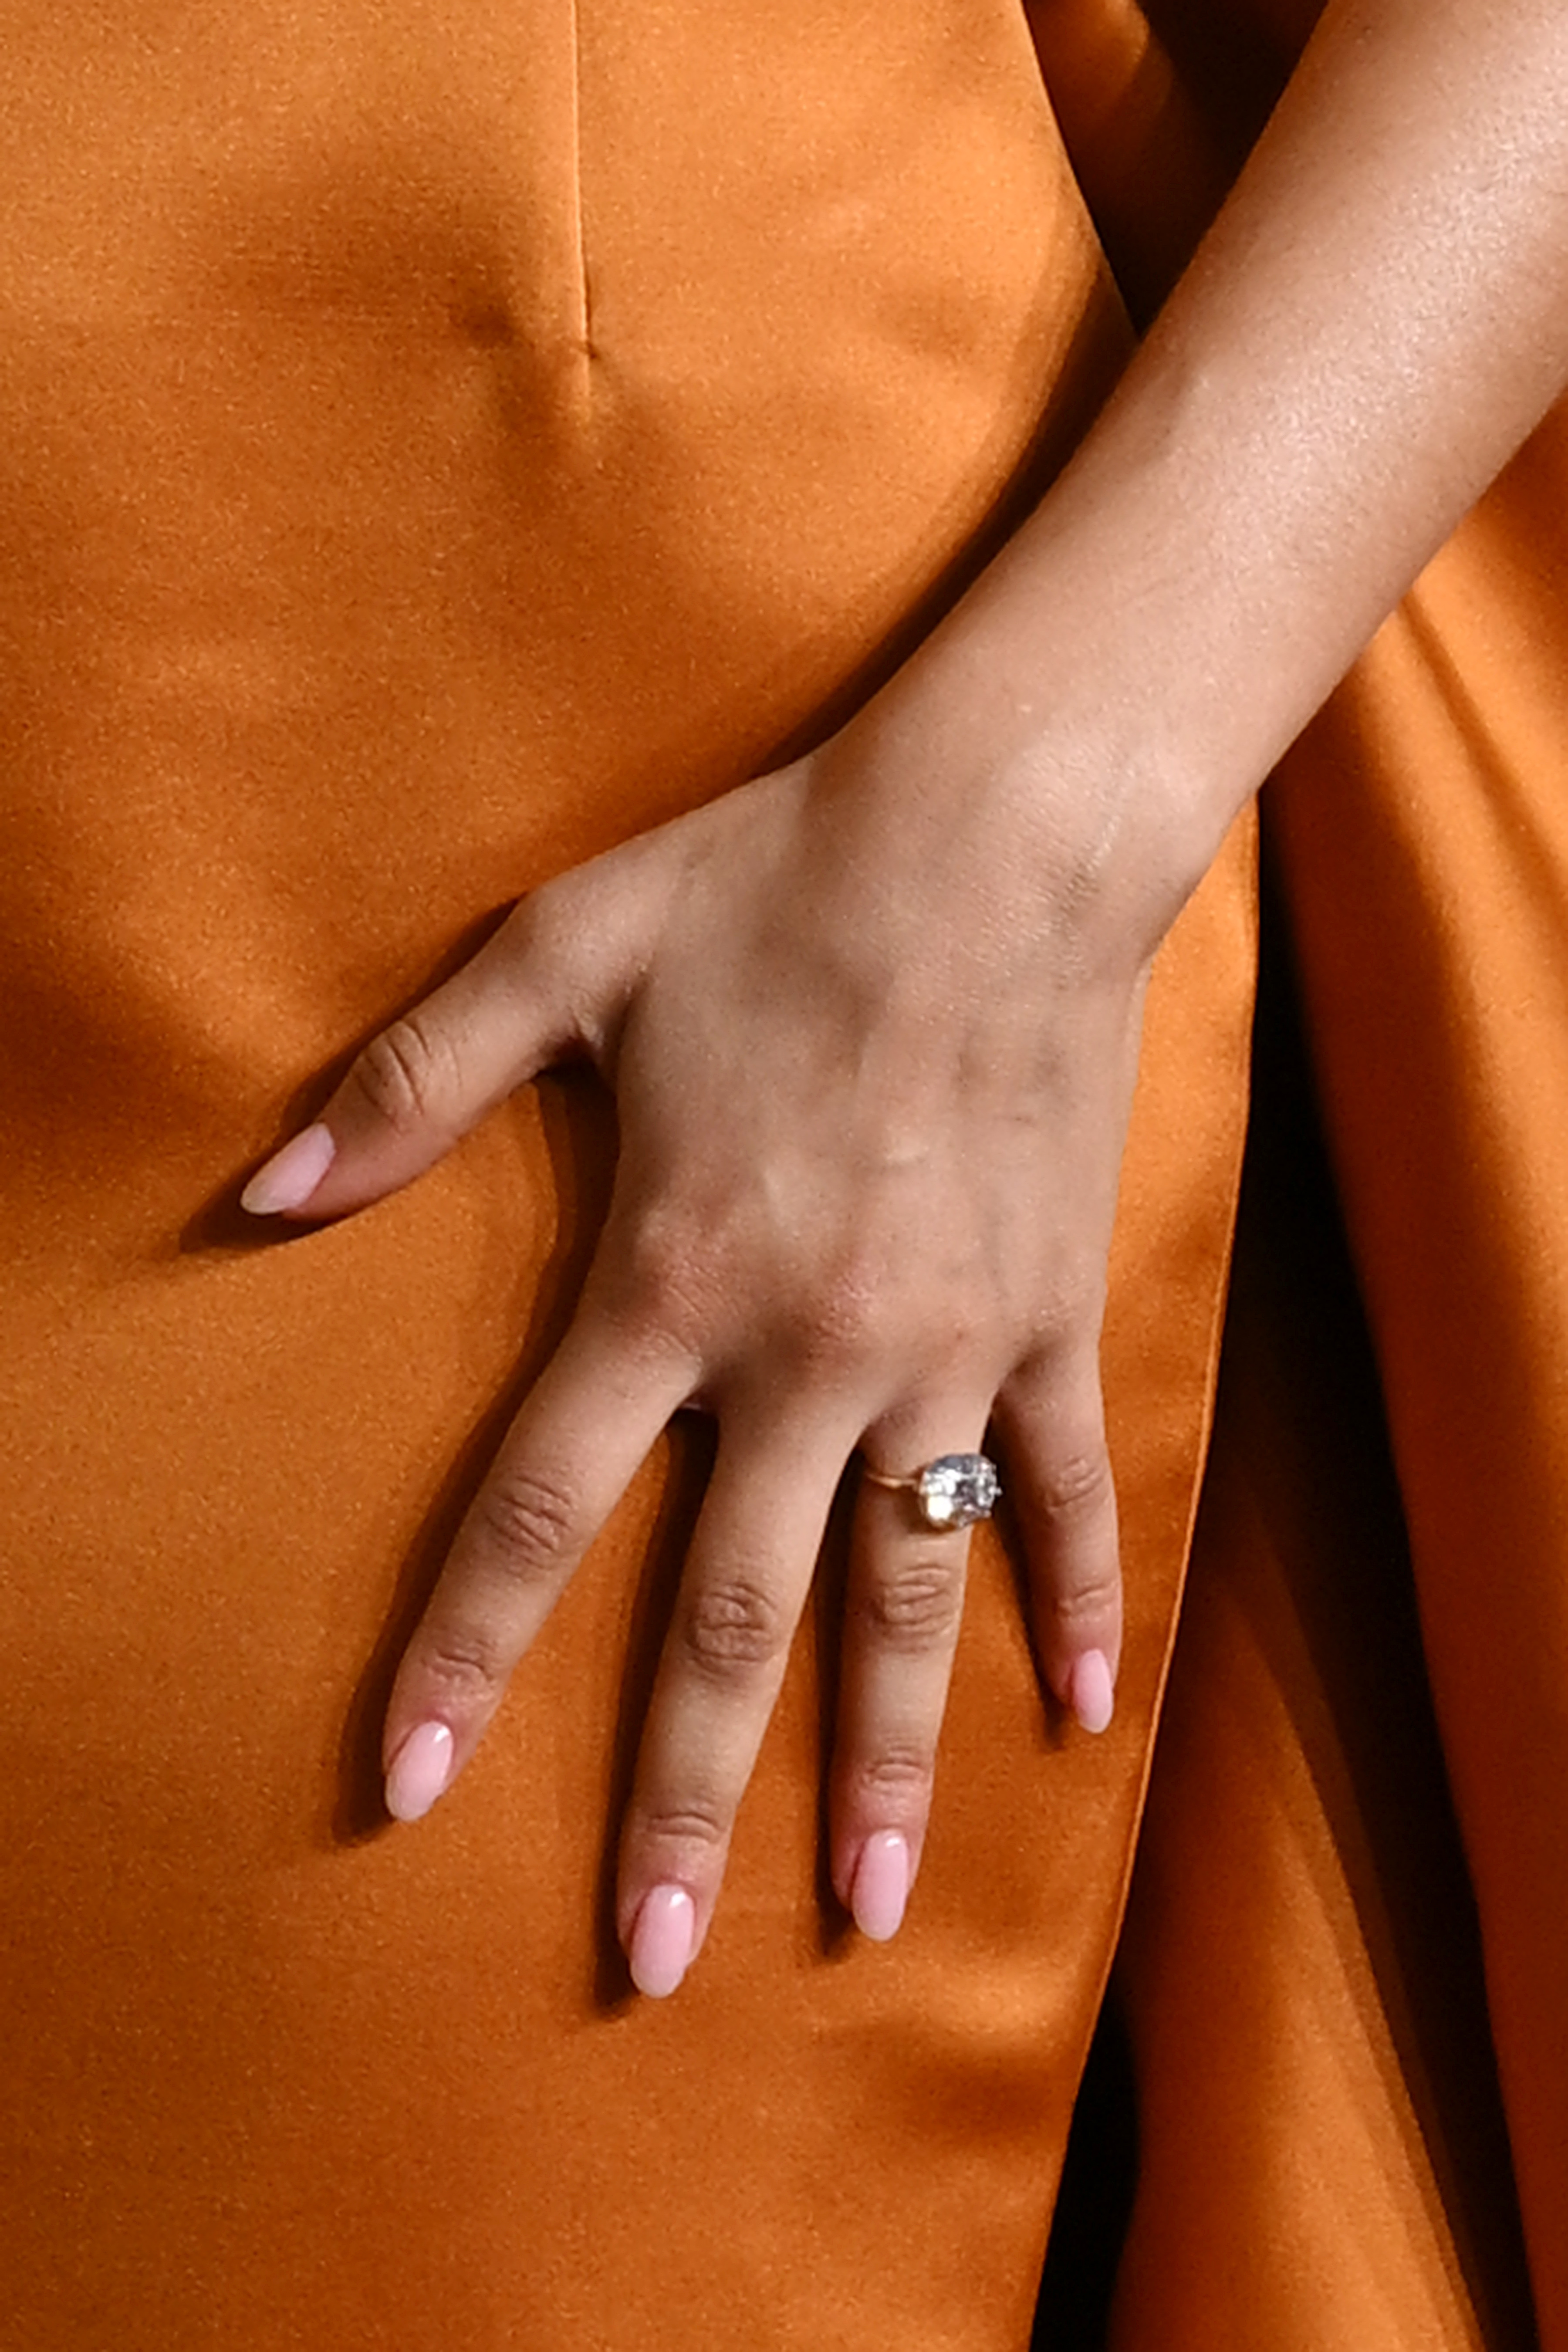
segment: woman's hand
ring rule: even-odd
[[[589,1055],[615,1089],[622,1139],[612,1206],[574,1323],[515,1422],[462,1529],[398,1674],[384,1734],[388,1806],[402,1820],[419,1816],[462,1769],[552,1603],[670,1415],[694,1402],[716,1417],[719,1449],[647,1720],[619,1865],[618,1928],[642,1990],[672,1991],[706,1934],[736,1812],[779,1686],[835,1493],[853,1455],[895,1475],[999,1437],[1047,1681],[1089,1730],[1108,1723],[1121,1634],[1116,1523],[1097,1367],[1107,1256],[1158,892],[1127,886],[1108,794],[1043,774],[1038,729],[987,680],[970,690],[926,656],[826,749],[562,877],[523,903],[461,972],[368,1045],[321,1114],[247,1188],[249,1208],[315,1219],[348,1214],[420,1174],[504,1097],[561,1056]],[[859,1480],[830,1809],[833,1883],[864,1932],[891,1936],[918,1868],[963,1591],[966,1536],[925,1528],[910,1496]]]

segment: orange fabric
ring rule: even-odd
[[[1119,1914],[1203,1444],[1245,1096],[1252,886],[1245,837],[1191,909],[1161,969],[1125,1195],[1108,1353],[1133,1597],[1120,1727],[1100,1745],[1043,1722],[1009,1570],[981,1550],[944,1758],[943,1805],[907,1933],[886,1953],[848,1938],[820,1894],[817,1790],[824,1713],[809,1627],[744,1814],[721,1916],[688,1990],[668,2007],[630,2000],[605,1919],[606,1845],[701,1449],[679,1433],[627,1497],[456,1798],[413,1832],[380,1817],[373,1763],[389,1663],[506,1404],[559,1329],[605,1194],[611,1129],[591,1087],[553,1081],[494,1120],[425,1184],[345,1227],[280,1244],[240,1231],[234,1186],[346,1053],[520,887],[747,774],[847,696],[996,519],[1020,468],[1040,479],[1114,374],[1126,328],[1043,95],[1023,18],[1006,0],[912,0],[893,21],[841,0],[782,10],[756,0],[205,5],[68,13],[20,0],[0,32],[0,426],[4,1286],[1,1646],[7,1662],[0,2341],[20,2352],[446,2347],[1015,2346],[1026,2335],[1060,2147]]]
[[[1118,1975],[1139,2084],[1140,2180],[1110,2338],[1112,2352],[1319,2352],[1331,2347],[1522,2352],[1536,2340],[1489,2038],[1477,1923],[1430,1703],[1399,1494],[1384,1444],[1377,1384],[1295,1055],[1275,991],[1266,991],[1260,1072],[1213,1450]]]
[[[831,1559],[742,1817],[722,1910],[698,1969],[667,2006],[630,1999],[607,1927],[608,1846],[661,1616],[701,1475],[700,1433],[678,1429],[626,1498],[453,1800],[393,1832],[375,1790],[377,1716],[399,1642],[518,1384],[559,1333],[603,1207],[614,1138],[590,1086],[554,1079],[407,1194],[341,1229],[259,1242],[235,1213],[236,1182],[319,1097],[324,1075],[520,889],[723,787],[829,723],[1037,488],[1189,248],[1310,21],[1300,0],[223,0],[62,14],[15,0],[0,30],[0,1643],[7,1662],[0,2347],[662,2352],[671,2343],[1019,2352],[1069,2115],[1125,1900],[1209,1417],[1246,1094],[1253,897],[1247,827],[1161,958],[1119,1221],[1106,1337],[1131,1618],[1117,1725],[1097,1744],[1042,1717],[1009,1570],[979,1547],[937,1811],[908,1927],[874,1951],[821,1893],[818,1769],[830,1676]],[[1531,2339],[1465,1873],[1471,1877],[1542,2343],[1567,2347],[1561,420],[1437,564],[1270,793],[1300,987],[1409,1516],[1409,1568],[1358,1339],[1306,1259],[1299,1283],[1265,1273],[1324,1228],[1300,1154],[1258,1163],[1188,1621],[1142,1838],[1121,1979],[1140,2070],[1144,2168],[1115,2318],[1117,2352],[1218,2345],[1521,2352]]]

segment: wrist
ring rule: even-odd
[[[911,871],[942,877],[946,904],[990,931],[1071,944],[1077,969],[1112,968],[1121,976],[1146,964],[1212,860],[1251,783],[1227,794],[1182,730],[1171,725],[1171,699],[1150,690],[1133,658],[1136,632],[1106,628],[1091,647],[1079,614],[1048,654],[1041,649],[1037,607],[1010,614],[1002,596],[962,608],[816,760],[813,785],[840,850],[862,880]]]

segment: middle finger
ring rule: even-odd
[[[647,1717],[619,1856],[618,1926],[634,1980],[646,1994],[672,1993],[702,1944],[722,1876],[734,1820],[783,1679],[789,1646],[809,1590],[835,1492],[858,1430],[841,1415],[769,1425],[751,1413],[724,1414],[719,1453],[689,1550]]]

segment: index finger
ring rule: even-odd
[[[448,1790],[479,1742],[512,1672],[668,1422],[691,1391],[693,1366],[673,1348],[634,1343],[623,1327],[584,1307],[517,1415],[468,1514],[398,1669],[385,1722],[383,1748],[387,1810],[400,1822],[417,1820]]]

